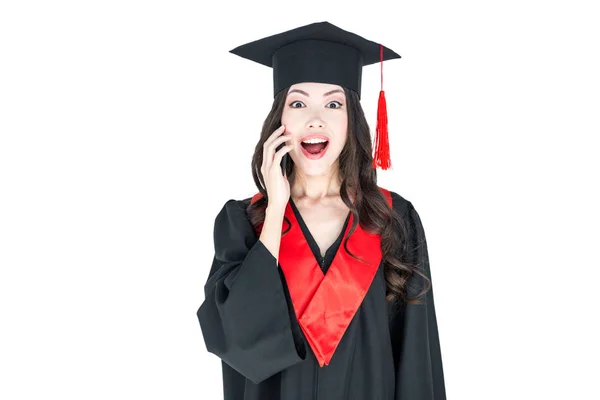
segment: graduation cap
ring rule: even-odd
[[[381,88],[378,103],[375,154],[373,160],[373,168],[380,167],[385,170],[391,167],[388,139],[386,101],[383,89],[383,61],[400,58],[398,54],[384,46],[342,29],[328,22],[317,22],[247,43],[230,50],[231,53],[272,68],[273,72],[274,96],[283,89],[299,82],[315,82],[335,84],[352,90],[361,96],[361,79],[363,66],[381,62]]]

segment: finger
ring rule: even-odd
[[[276,152],[273,162],[278,164],[279,165],[284,155],[292,149],[294,147],[291,145],[287,145],[283,147],[283,148]]]
[[[265,144],[263,151],[263,159],[265,164],[267,168],[270,168],[271,164],[273,160],[274,154],[284,142],[288,141],[292,138],[291,135],[284,134],[274,139],[269,145]]]
[[[289,144],[289,140],[293,138],[291,137],[293,136],[284,134],[274,140],[270,145],[271,147],[277,150],[277,148],[281,143],[288,142]]]
[[[278,137],[285,131],[285,125],[282,125],[274,131],[267,139],[264,144],[264,146],[268,146]]]
[[[278,150],[271,147],[267,147],[265,150],[266,157],[264,162],[265,168],[268,172],[270,170],[272,163],[273,165],[273,160],[275,155]]]
[[[281,148],[275,151],[275,154],[273,155],[273,159],[270,164],[268,168],[272,168],[273,164],[277,164],[277,165],[281,164],[281,160],[284,155],[294,148],[295,147],[291,144],[287,145],[283,143],[280,144]]]

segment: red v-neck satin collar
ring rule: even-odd
[[[279,254],[279,263],[285,276],[296,315],[299,323],[321,367],[329,363],[342,337],[363,300],[370,286],[382,259],[380,235],[367,233],[358,225],[347,244],[348,252],[363,260],[357,260],[345,251],[343,241],[340,245],[326,274],[321,269],[303,233],[289,202],[284,212],[291,224],[288,232],[282,235]],[[344,241],[351,228],[355,216],[351,215],[344,234]],[[388,190],[379,188],[392,208],[392,199]],[[253,203],[263,195],[258,193],[251,198]],[[281,224],[283,233],[287,228]],[[257,229],[260,234],[262,223]]]

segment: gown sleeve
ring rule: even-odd
[[[443,369],[433,293],[433,283],[431,276],[427,247],[424,230],[419,215],[409,201],[404,220],[408,223],[409,242],[411,246],[410,259],[418,261],[422,272],[430,279],[431,286],[426,295],[420,297],[421,304],[404,304],[392,321],[392,336],[394,348],[394,354],[396,385],[395,400],[445,400],[446,396]],[[425,288],[427,283],[421,276],[414,274],[409,278],[407,291],[409,298],[413,298]]]
[[[214,232],[214,242],[215,252],[210,273],[204,287],[205,298],[198,310],[197,314],[207,351],[216,355],[224,362],[256,384],[306,358],[305,344],[299,335],[300,329],[292,329],[295,316],[284,292],[283,276],[276,259],[258,238],[242,206],[235,200],[228,200],[215,219]]]

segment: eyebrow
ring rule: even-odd
[[[310,97],[308,93],[302,90],[298,89],[293,89],[288,92],[288,95],[294,92],[297,92],[302,94],[308,97]],[[333,90],[332,90],[323,94],[323,97],[325,97],[334,93],[345,93],[341,90],[339,89],[335,89]]]

